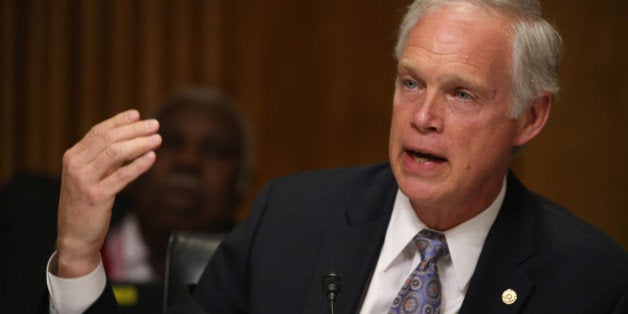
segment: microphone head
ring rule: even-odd
[[[342,286],[342,279],[339,272],[335,270],[330,270],[323,275],[321,281],[321,286],[324,293],[328,301],[333,302],[340,293]]]

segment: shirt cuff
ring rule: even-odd
[[[49,259],[46,268],[47,285],[50,297],[50,313],[66,313],[71,314],[84,312],[98,299],[105,289],[107,278],[101,258],[97,267],[90,273],[84,276],[75,278],[63,278],[53,275],[50,271],[50,264],[52,260],[56,258],[56,250]]]

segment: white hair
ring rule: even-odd
[[[559,89],[557,77],[562,49],[562,41],[560,35],[554,26],[544,20],[541,14],[541,6],[537,0],[415,0],[408,8],[400,26],[398,39],[395,49],[395,55],[398,60],[401,58],[411,31],[425,13],[434,8],[455,3],[470,3],[484,8],[514,16],[515,22],[511,25],[512,43],[512,67],[511,71],[512,89],[512,102],[509,114],[512,118],[517,118],[526,110],[531,102],[542,92],[549,92],[553,98],[557,98]]]

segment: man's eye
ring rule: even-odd
[[[471,100],[472,98],[471,94],[463,90],[458,90],[460,91],[456,91],[454,94],[457,98],[465,100]]]
[[[417,87],[417,85],[416,81],[410,79],[406,79],[405,81],[404,79],[404,84],[406,88],[413,89]]]

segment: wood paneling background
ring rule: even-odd
[[[316,1],[146,0],[0,0],[0,182],[21,171],[34,171],[59,175],[62,154],[95,123],[119,111],[133,107],[145,112],[169,92],[187,86],[213,86],[235,96],[255,130],[255,190],[272,177],[309,169],[357,165],[386,159],[395,63],[392,54],[397,25],[408,0],[320,0]],[[628,248],[628,175],[627,168],[628,67],[626,31],[628,27],[628,5],[623,0],[543,0],[546,15],[561,29],[566,45],[561,77],[562,93],[546,129],[515,162],[514,169],[528,186],[569,208],[579,216],[601,228],[624,246]]]

